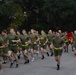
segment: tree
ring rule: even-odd
[[[5,1],[1,1],[0,8],[0,13],[2,16],[6,15],[4,16],[8,16],[9,20],[11,19],[11,24],[9,21],[9,24],[7,28],[10,29],[8,28],[13,28],[17,29],[20,25],[22,25],[23,20],[24,22],[24,13],[22,8],[18,3],[17,4],[15,0],[3,0]]]
[[[37,29],[45,29],[46,31],[46,27],[48,31],[48,29],[59,30],[57,29],[67,30],[72,30],[76,28],[76,21],[75,23],[76,15],[76,0],[2,0],[0,3],[0,14],[2,21],[0,23],[3,25],[4,25],[8,24],[6,25],[10,27],[8,28],[13,27],[17,29],[18,28],[24,27],[22,28],[26,27],[28,29],[33,28],[33,27]],[[4,23],[5,21],[6,23]],[[7,26],[4,26],[5,27]]]
[[[62,27],[63,29],[64,24],[65,25],[69,25],[69,23],[70,21],[72,25],[74,21],[72,23],[72,19],[74,19],[76,18],[72,16],[76,15],[75,12],[76,14],[76,0],[45,0],[45,3],[43,9],[45,13],[48,13],[46,14],[47,18],[48,20],[49,18],[49,22],[52,23],[56,30],[57,27],[57,29]],[[70,26],[68,26],[66,26],[68,27]],[[49,15],[47,15],[47,14],[48,14]],[[70,27],[70,28],[71,28],[72,27]],[[63,25],[63,26],[62,26],[62,25]]]

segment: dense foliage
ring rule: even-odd
[[[26,28],[26,30],[28,30],[32,28],[39,30],[43,29],[46,30],[50,29],[55,30],[62,29],[64,32],[65,30],[68,31],[76,29],[76,20],[75,22],[76,18],[76,0],[0,0],[0,30],[7,29],[11,28],[12,27],[16,29],[19,29]]]

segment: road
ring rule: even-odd
[[[61,68],[58,72],[56,69],[56,63],[54,59],[54,57],[49,56],[51,57],[47,57],[45,54],[45,59],[43,60],[39,59],[41,58],[41,55],[37,56],[39,57],[35,56],[35,61],[33,62],[29,62],[31,63],[24,65],[24,63],[23,65],[24,61],[22,56],[21,59],[19,61],[19,68],[15,68],[15,64],[13,67],[13,68],[10,69],[9,67],[9,63],[8,63],[4,65],[3,66],[3,72],[0,73],[0,75],[76,75],[76,59],[71,51],[71,47],[69,45],[69,53],[64,53],[63,51],[63,54],[61,58]]]

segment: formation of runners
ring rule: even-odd
[[[44,30],[41,30],[39,34],[38,31],[37,31],[33,29],[32,29],[28,32],[27,33],[25,29],[23,29],[20,34],[20,31],[15,31],[12,27],[9,32],[8,34],[6,30],[4,30],[2,31],[0,37],[0,69],[1,71],[3,67],[2,66],[3,64],[7,64],[7,58],[9,59],[10,65],[9,65],[11,69],[15,61],[16,63],[16,68],[20,67],[19,66],[19,63],[18,62],[20,58],[21,54],[23,54],[23,57],[25,62],[22,63],[26,64],[30,64],[28,63],[31,62],[35,61],[34,57],[36,57],[33,55],[38,55],[40,53],[42,57],[41,56],[41,60],[45,59],[45,55],[46,53],[48,57],[51,56],[51,57],[54,56],[57,63],[57,70],[60,70],[60,59],[62,55],[63,49],[65,50],[63,51],[68,53],[68,45],[71,44],[72,46],[72,52],[73,50],[75,57],[76,55],[76,31],[74,31],[74,34],[73,32],[71,37],[74,39],[71,41],[69,40],[66,35],[67,35],[67,32],[61,32],[61,30],[60,30],[57,32],[55,32],[51,30],[48,31],[48,34],[46,34]],[[29,61],[29,57],[28,53],[30,53],[31,59],[31,61]],[[49,53],[48,50],[45,48],[48,46],[50,50]],[[14,57],[14,61],[13,59]]]

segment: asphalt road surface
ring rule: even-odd
[[[15,68],[15,64],[13,67],[14,68],[9,68],[9,63],[8,63],[4,65],[3,66],[3,72],[0,72],[0,75],[76,75],[76,59],[73,54],[71,50],[71,46],[69,46],[69,53],[64,53],[63,51],[63,54],[61,58],[61,68],[58,72],[56,69],[56,63],[54,59],[54,55],[53,57],[49,56],[51,57],[47,57],[45,54],[45,59],[43,60],[41,60],[41,55],[37,56],[39,57],[35,56],[35,61],[33,62],[30,61],[30,63],[25,65],[24,64],[23,65],[24,61],[22,56],[21,59],[19,61],[19,68]],[[30,60],[31,60],[31,59],[29,56]]]

